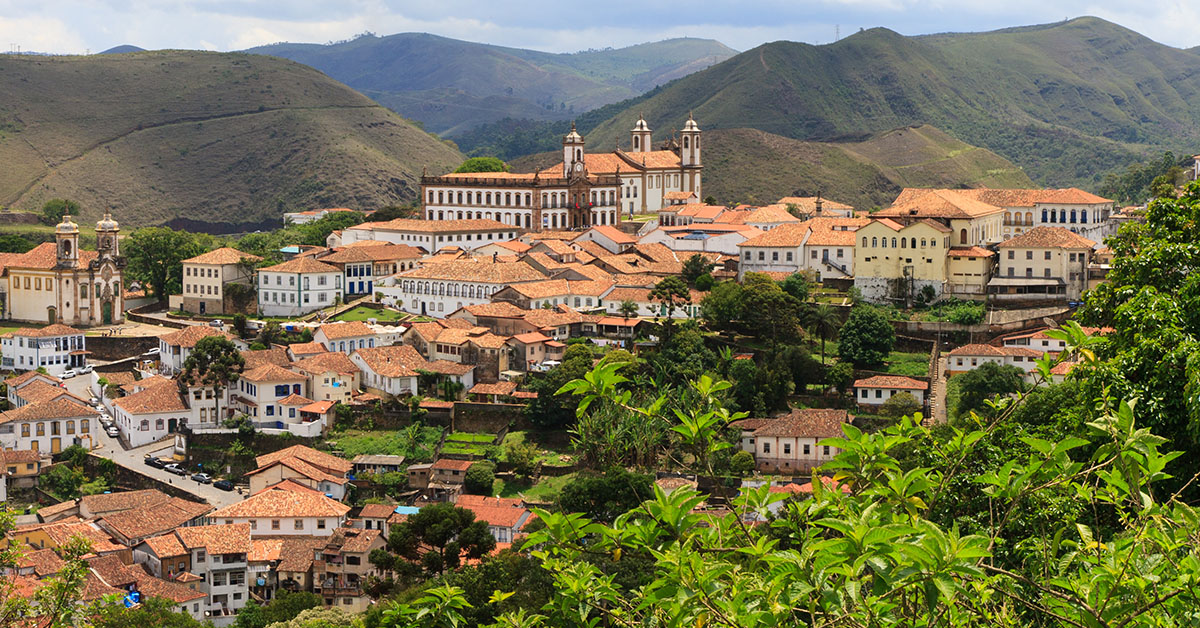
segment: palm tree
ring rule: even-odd
[[[837,312],[829,304],[820,304],[809,310],[807,323],[812,332],[821,338],[821,353],[822,365],[825,361],[825,345],[827,338],[832,337],[838,330],[841,320]]]
[[[618,310],[626,321],[631,318],[635,317],[639,309],[638,304],[632,300],[626,299],[620,303]]]

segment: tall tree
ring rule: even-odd
[[[639,307],[637,303],[630,299],[626,299],[621,302],[618,308],[618,310],[621,314],[623,318],[627,320],[636,317]]]
[[[725,281],[715,285],[703,299],[701,304],[703,317],[709,328],[732,336],[736,330],[736,324],[742,319],[744,311],[743,296],[743,290],[742,285],[734,281]]]
[[[443,502],[429,505],[422,508],[403,523],[392,526],[388,539],[388,549],[395,554],[410,561],[419,562],[429,574],[435,575],[457,568],[463,558],[477,559],[491,552],[495,547],[495,540],[489,531],[486,521],[476,520],[472,511]]]
[[[1024,381],[1025,371],[1015,366],[998,364],[993,362],[986,362],[972,370],[954,377],[951,385],[958,387],[959,393],[957,404],[954,410],[956,416],[962,418],[972,411],[987,414],[986,401],[1001,395],[1017,393],[1027,388]]]
[[[825,363],[825,352],[826,340],[837,333],[841,320],[836,310],[828,304],[818,304],[806,311],[806,324],[814,335],[821,339],[821,362]]]
[[[454,172],[459,173],[505,172],[509,171],[509,166],[499,158],[493,157],[472,157],[463,162]]]
[[[220,417],[220,400],[222,391],[238,379],[244,368],[245,362],[243,357],[231,340],[222,336],[211,336],[200,339],[184,362],[180,382],[186,385],[200,385],[212,387],[214,392],[214,411],[216,416]]]
[[[883,364],[894,347],[895,337],[894,329],[885,314],[873,306],[862,304],[853,307],[846,322],[839,331],[839,357],[859,367],[873,367]]]
[[[757,333],[766,336],[770,341],[773,354],[780,343],[791,343],[799,338],[802,303],[783,290],[778,283],[761,273],[749,273],[744,277],[743,296],[744,315],[747,325]]]
[[[182,260],[202,254],[204,250],[193,234],[164,227],[148,227],[133,231],[122,245],[122,250],[128,262],[125,272],[129,278],[140,281],[159,302],[167,300],[169,295],[181,293],[183,275]]]
[[[780,283],[782,289],[787,293],[796,299],[801,302],[807,301],[811,290],[810,282],[806,276],[802,273],[793,273]]]
[[[681,276],[689,286],[695,287],[697,280],[703,275],[707,274],[713,269],[714,265],[709,259],[699,253],[695,253],[684,261],[682,268]]]

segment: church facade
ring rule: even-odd
[[[97,251],[80,250],[78,225],[67,215],[55,228],[55,242],[42,244],[10,260],[6,265],[1,277],[7,284],[7,301],[4,311],[4,319],[44,324],[59,323],[72,326],[119,324],[123,322],[123,270],[126,263],[119,250],[119,224],[107,213],[96,225]]]
[[[701,130],[690,116],[684,127],[659,150],[653,150],[652,131],[641,117],[631,130],[630,151],[617,150],[610,153],[586,153],[584,138],[573,128],[562,140],[562,162],[535,173],[454,173],[438,176],[423,176],[421,181],[426,220],[490,219],[528,231],[575,229],[618,224],[624,216],[656,212],[670,204],[668,194],[683,192],[701,197]]]

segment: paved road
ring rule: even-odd
[[[91,452],[98,456],[110,459],[121,466],[180,488],[215,507],[220,508],[241,501],[244,497],[235,491],[223,491],[212,486],[199,484],[188,477],[182,477],[171,474],[163,470],[145,465],[144,460],[148,453],[170,457],[172,445],[170,440],[154,443],[137,448],[127,449],[119,439],[108,436],[103,430],[97,430],[94,435],[97,446]],[[66,380],[66,387],[72,393],[85,399],[91,396],[88,386],[90,382],[90,376],[84,375]]]

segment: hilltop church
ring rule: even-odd
[[[123,272],[126,262],[119,252],[119,224],[107,213],[96,225],[97,251],[81,250],[79,244],[80,229],[68,214],[55,228],[55,242],[44,243],[23,254],[7,254],[0,270],[0,288],[6,288],[6,300],[3,314],[6,319],[47,325],[58,323],[74,326],[86,326],[123,323]]]
[[[656,212],[668,205],[701,199],[701,129],[690,115],[683,128],[666,141],[659,150],[654,150],[651,129],[641,116],[630,132],[630,151],[618,149],[609,153],[586,153],[584,139],[572,125],[571,130],[562,140],[562,162],[535,173],[452,173],[439,176],[422,176],[421,183],[426,219],[433,220],[489,219],[530,231],[577,229],[602,225],[617,225],[624,216]]]

